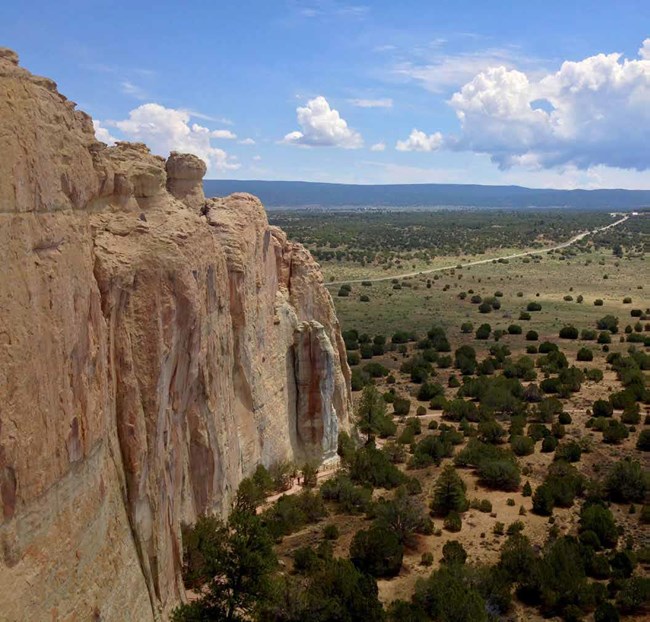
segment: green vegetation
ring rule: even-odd
[[[236,602],[230,619],[269,622],[384,620],[388,622],[464,621],[543,617],[604,622],[630,615],[645,616],[650,605],[647,565],[650,557],[641,533],[650,522],[650,477],[642,459],[650,447],[648,392],[650,309],[639,275],[644,274],[650,227],[616,229],[549,254],[541,248],[608,215],[583,214],[580,221],[560,210],[553,213],[490,214],[499,226],[474,228],[486,215],[428,214],[369,212],[325,222],[322,214],[285,213],[281,216],[320,257],[339,314],[354,393],[354,429],[339,434],[340,470],[317,474],[313,464],[260,467],[239,486],[238,501],[258,510],[250,519],[271,546],[271,557],[257,584],[244,585],[234,601],[227,575],[212,572],[219,565],[204,560],[224,553],[213,532],[227,543],[237,530],[205,518],[184,529],[185,580],[200,599],[175,613],[175,620],[227,619],[229,602]],[[529,256],[462,267],[470,261],[514,252],[523,245],[541,249]],[[202,606],[217,607],[218,618],[203,612]],[[418,271],[453,266],[427,275]],[[269,495],[289,491],[270,504]],[[344,283],[355,276],[364,283]]]
[[[264,602],[271,596],[272,590],[271,576],[277,563],[270,535],[263,526],[262,519],[255,515],[254,507],[240,501],[235,506],[226,524],[216,517],[202,517],[193,528],[184,527],[184,545],[183,574],[187,585],[200,592],[200,598],[175,610],[172,619],[177,622],[201,619],[223,620],[229,622],[244,620],[257,613]]]
[[[464,482],[456,472],[453,466],[447,464],[436,481],[431,507],[434,512],[440,516],[446,517],[452,512],[458,513],[463,512],[469,507],[465,494],[466,488]]]

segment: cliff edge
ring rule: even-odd
[[[302,246],[288,241],[283,231],[269,225],[261,202],[247,193],[206,201],[201,187],[206,165],[193,155],[172,153],[167,160],[151,154],[145,145],[122,143],[110,148],[95,139],[91,118],[60,94],[52,80],[34,76],[19,66],[16,53],[0,47],[0,331],[0,609],[5,620],[160,620],[182,599],[180,526],[205,512],[227,512],[240,480],[261,464],[287,459],[322,462],[336,457],[337,431],[347,428],[351,402],[345,350],[332,302],[317,264]]]

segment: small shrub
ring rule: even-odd
[[[641,451],[646,452],[650,451],[650,429],[645,429],[641,431],[641,432],[637,441],[636,448]]]
[[[432,553],[428,551],[423,553],[422,552],[420,563],[420,565],[427,567],[429,567],[433,564],[434,558]]]
[[[557,447],[558,443],[557,439],[553,436],[546,436],[542,442],[541,451],[544,453],[549,453],[555,451]]]
[[[618,331],[618,318],[612,315],[607,315],[597,320],[597,327],[599,330],[608,331],[613,334],[616,334]]]
[[[404,547],[393,532],[381,526],[373,526],[366,530],[362,530],[356,533],[350,546],[350,560],[360,570],[377,578],[384,577],[392,577],[398,574],[402,564]]]
[[[483,513],[492,513],[492,502],[488,499],[483,499],[479,500],[475,499],[471,501],[470,506],[473,509],[475,509]]]
[[[462,525],[462,520],[460,515],[456,512],[451,511],[445,518],[443,522],[444,527],[447,531],[452,532],[457,532],[461,531]]]
[[[361,360],[359,352],[355,351],[348,351],[347,354],[347,359],[348,365],[353,366],[359,365]]]
[[[605,480],[605,488],[610,500],[620,503],[643,502],[647,490],[649,485],[648,479],[648,475],[642,468],[639,462],[626,459],[614,463]]]
[[[603,331],[599,333],[598,338],[597,340],[598,344],[611,344],[611,336],[609,332]]]
[[[460,565],[464,564],[467,558],[467,553],[462,545],[456,540],[451,540],[446,542],[442,550],[443,555],[442,562],[447,565]]]
[[[574,340],[578,338],[579,332],[577,328],[569,325],[570,326],[565,326],[560,330],[559,335],[560,338]]]
[[[525,526],[523,522],[518,520],[509,525],[506,532],[507,536],[514,536],[521,533],[524,530]]]
[[[599,382],[603,380],[603,374],[602,370],[596,368],[596,369],[588,369],[585,375],[587,380],[594,382]]]
[[[532,454],[534,451],[535,441],[528,436],[514,436],[511,440],[511,446],[514,453],[518,456],[526,456]]]
[[[327,540],[336,540],[339,536],[339,532],[338,527],[334,524],[327,524],[323,529],[323,537]]]
[[[629,437],[629,432],[626,426],[620,422],[614,419],[609,421],[609,425],[603,430],[603,442],[610,444],[618,444]]]
[[[612,417],[613,413],[613,409],[612,404],[608,401],[601,399],[594,401],[592,408],[592,413],[594,417]]]
[[[470,322],[466,322],[461,325],[461,332],[465,334],[470,334],[473,330],[473,324]]]
[[[583,347],[578,350],[577,357],[577,361],[582,362],[589,362],[593,360],[593,352],[589,348]]]
[[[577,462],[581,459],[582,450],[579,444],[573,440],[568,442],[565,442],[557,446],[554,459],[557,460],[563,460],[569,463]]]

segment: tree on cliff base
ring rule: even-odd
[[[396,430],[395,424],[387,414],[385,401],[375,386],[371,385],[367,385],[363,390],[362,396],[357,407],[356,418],[357,416],[357,427],[360,433],[367,436],[368,442],[378,435],[383,437],[393,435]]]
[[[201,596],[195,602],[179,606],[172,614],[172,622],[205,622],[212,620],[235,622],[250,620],[253,613],[268,597],[271,587],[271,575],[277,563],[272,540],[255,511],[255,507],[240,497],[233,510],[227,523],[216,517],[201,517],[193,527],[184,530],[184,577],[187,585]]]

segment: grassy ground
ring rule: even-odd
[[[391,266],[380,264],[370,264],[363,266],[356,262],[338,261],[327,261],[322,264],[323,273],[327,282],[334,281],[354,280],[366,278],[382,278],[399,276],[404,273],[424,271],[458,265],[484,259],[492,253],[480,254],[440,255],[426,261],[415,258],[411,259],[404,258],[396,260],[395,264]],[[517,247],[503,247],[493,252],[500,256],[504,256],[522,251]]]
[[[467,499],[489,499],[493,510],[486,514],[472,508],[464,513],[461,532],[451,533],[443,529],[435,535],[417,536],[415,544],[406,549],[402,569],[397,577],[378,580],[380,599],[386,604],[398,599],[409,600],[419,579],[425,579],[440,562],[443,546],[450,540],[458,540],[468,552],[468,562],[494,564],[498,561],[501,547],[508,536],[495,534],[496,523],[503,523],[507,527],[517,520],[525,524],[524,533],[534,545],[542,547],[547,540],[550,526],[548,518],[532,514],[532,498],[523,496],[522,491],[504,492],[482,487],[472,469],[458,469],[467,486]],[[588,429],[585,425],[590,416],[588,410],[596,399],[606,399],[610,393],[622,389],[615,373],[607,368],[605,360],[607,354],[594,347],[594,361],[577,365],[581,368],[606,370],[603,381],[597,383],[586,381],[579,392],[564,401],[564,408],[572,417],[564,441],[589,439],[586,445],[592,447],[575,465],[581,473],[590,478],[598,477],[612,464],[628,456],[642,460],[647,469],[650,465],[648,456],[637,451],[634,446],[643,425],[639,425],[629,438],[618,445],[604,444],[600,433]],[[335,556],[347,557],[352,539],[357,531],[368,528],[370,521],[362,515],[353,516],[336,513],[335,505],[331,505],[329,517],[322,524],[313,525],[284,539],[277,549],[284,564],[291,568],[293,551],[302,546],[316,545],[323,539],[322,531],[325,524],[336,524],[340,534],[334,546]],[[431,420],[443,423],[442,412],[428,407],[427,402],[418,402],[416,397],[418,386],[399,370],[401,363],[414,353],[414,344],[409,344],[407,353],[390,352],[372,359],[389,368],[396,382],[389,385],[382,378],[376,382],[381,393],[393,387],[400,396],[411,398],[411,417],[418,405],[426,406],[426,414],[420,417],[423,431],[418,440],[431,433],[426,429]],[[533,454],[517,459],[522,470],[522,486],[527,480],[534,490],[541,484],[554,457],[553,453],[541,453],[539,441]],[[649,545],[647,531],[639,522],[637,513],[630,514],[628,505],[611,505],[614,516],[621,529],[621,542],[631,537],[636,547]],[[444,459],[441,465],[413,470],[400,466],[409,476],[415,476],[422,484],[422,499],[427,505],[431,499],[435,482],[442,469],[452,459]],[[578,528],[580,505],[577,501],[571,508],[554,508],[553,517],[560,534],[575,534]],[[449,334],[452,350],[465,342],[476,348],[480,361],[493,341],[480,342],[467,335]],[[515,602],[512,620],[539,621],[544,619],[538,612]],[[524,353],[526,343],[523,336],[505,336],[501,342],[509,344],[514,358]],[[575,361],[572,351],[585,343],[561,341],[561,347],[572,365]],[[453,369],[437,369],[434,380],[447,387],[449,376],[459,372]],[[433,553],[433,567],[421,565],[423,552]],[[626,344],[613,343],[610,351],[626,351]],[[389,491],[375,490],[375,498],[392,495]],[[445,397],[453,398],[457,390],[446,388]],[[434,528],[442,528],[442,520],[435,518]],[[646,619],[641,615],[625,618],[632,620]],[[403,420],[398,426],[397,437],[403,429]],[[465,446],[466,441],[456,448],[456,454]],[[648,411],[647,406],[642,412],[642,419]],[[361,393],[355,393],[355,402]]]
[[[369,286],[354,284],[349,296],[338,296],[339,285],[330,287],[343,330],[356,329],[361,333],[390,335],[399,330],[414,331],[422,337],[433,324],[445,327],[453,350],[466,342],[476,349],[479,361],[486,357],[494,339],[476,341],[473,334],[461,334],[460,325],[468,321],[476,327],[488,322],[494,330],[514,323],[522,326],[524,335],[505,335],[500,342],[510,346],[514,360],[524,353],[529,342],[523,337],[528,329],[539,332],[539,341],[548,340],[558,343],[571,365],[604,371],[603,382],[584,381],[580,391],[562,402],[573,420],[567,427],[567,439],[584,440],[591,448],[575,466],[588,478],[599,478],[610,465],[629,455],[650,467],[650,457],[634,448],[643,424],[638,425],[621,445],[606,445],[601,434],[586,427],[592,402],[622,388],[606,360],[607,354],[594,342],[560,340],[558,334],[563,325],[595,329],[597,319],[609,314],[619,317],[620,333],[613,336],[610,351],[625,353],[630,345],[619,341],[626,325],[637,323],[629,311],[650,308],[650,267],[640,252],[631,257],[616,258],[611,247],[586,244],[567,253],[542,254],[538,259],[515,259],[398,280],[399,288],[391,281],[377,282]],[[467,551],[469,563],[495,563],[506,536],[494,534],[496,523],[508,525],[520,519],[525,525],[524,534],[540,548],[549,537],[549,518],[533,515],[531,497],[523,497],[521,489],[508,493],[483,488],[470,468],[458,470],[467,485],[467,499],[489,499],[493,511],[484,513],[471,509],[464,514],[461,532],[440,531],[438,535],[418,536],[415,545],[407,549],[399,576],[378,582],[380,598],[385,604],[397,599],[410,599],[418,579],[427,577],[439,564],[445,542],[458,539]],[[277,549],[286,567],[291,568],[293,550],[322,541],[323,525],[335,523],[341,534],[335,544],[335,554],[346,557],[354,534],[371,523],[365,516],[336,515],[334,505],[327,520],[285,538]],[[416,400],[418,386],[399,370],[403,361],[413,354],[414,344],[410,343],[405,354],[394,351],[372,359],[388,368],[396,382],[390,385],[400,396],[411,398],[411,417],[419,404],[427,408],[422,420],[423,435],[430,434],[426,426],[432,419],[442,423],[442,412]],[[391,273],[380,266],[333,260],[322,263],[326,281],[383,276]],[[528,481],[534,490],[542,483],[555,454],[542,452],[538,442],[533,454],[517,460],[523,472],[522,483]],[[612,505],[612,511],[622,530],[621,542],[630,537],[636,547],[648,545],[648,534],[627,505]],[[553,515],[560,534],[577,533],[580,507],[578,501],[570,508],[555,508]],[[441,256],[429,262],[403,261],[398,272],[453,265],[483,257]],[[448,460],[437,466],[407,472],[420,480],[423,489],[422,500],[428,505],[437,476]],[[470,303],[471,291],[485,298],[501,291],[501,309],[485,314],[479,313],[477,304]],[[452,369],[436,369],[435,381],[444,385],[446,398],[452,398],[458,390],[447,388],[449,377],[459,371]],[[537,611],[516,603],[511,619],[542,621]],[[532,300],[543,306],[529,321],[519,321],[519,315]],[[576,352],[583,345],[593,349],[594,361],[576,363]],[[422,552],[433,553],[433,568],[421,565]],[[390,389],[384,378],[377,381],[380,392]],[[647,405],[641,405],[641,423],[649,411]],[[376,490],[374,496],[391,495],[390,491]],[[443,527],[441,519],[434,519],[436,529]],[[498,255],[506,255],[510,249],[500,249]],[[594,306],[595,299],[602,299],[602,306]],[[624,297],[631,297],[632,303],[623,304]],[[459,299],[460,292],[468,292],[464,300]],[[368,296],[369,301],[361,302],[361,295]],[[400,421],[397,436],[404,429]],[[643,615],[626,619],[641,620]],[[361,393],[353,393],[356,402]]]
[[[391,334],[399,329],[414,330],[421,334],[434,324],[440,324],[449,330],[458,328],[462,322],[471,321],[476,326],[486,321],[494,328],[505,328],[513,322],[522,324],[525,330],[532,328],[544,335],[556,336],[563,324],[575,324],[578,328],[593,327],[596,319],[607,314],[619,316],[623,327],[632,320],[629,311],[633,308],[646,309],[650,304],[649,264],[642,258],[618,259],[608,251],[582,253],[571,259],[560,260],[560,255],[545,255],[538,262],[515,259],[506,264],[493,263],[448,271],[434,275],[415,277],[400,282],[402,289],[395,289],[391,281],[374,283],[369,288],[357,283],[348,297],[337,296],[338,286],[331,288],[342,329],[356,328],[361,332]],[[478,313],[478,306],[469,301],[471,294],[463,301],[458,299],[458,293],[471,290],[482,296],[491,296],[498,290],[503,292],[501,309],[488,314]],[[518,322],[519,314],[530,300],[542,303],[542,311],[534,313],[532,322]],[[632,297],[632,304],[622,304],[625,296]],[[360,297],[364,294],[370,298],[370,302],[361,302]],[[595,299],[603,299],[603,306],[594,306]],[[575,302],[579,294],[585,298],[582,304]],[[568,295],[574,298],[570,303],[562,299]],[[427,289],[427,279],[432,286]],[[446,258],[453,264],[453,258]]]

